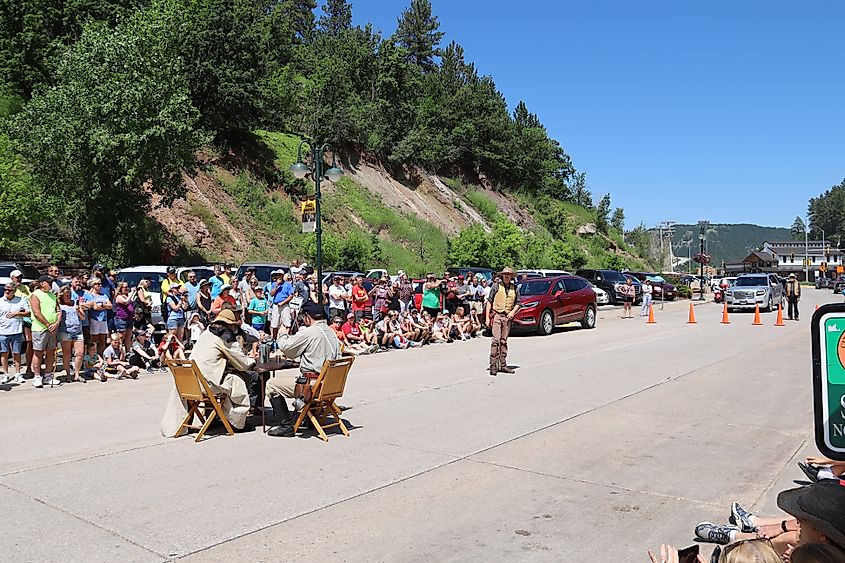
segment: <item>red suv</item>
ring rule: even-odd
[[[570,275],[547,278],[528,279],[518,284],[521,307],[514,320],[513,328],[534,330],[543,335],[551,334],[555,326],[579,320],[583,328],[594,329],[596,322],[596,295],[585,278]]]

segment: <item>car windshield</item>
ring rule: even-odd
[[[257,279],[262,282],[267,282],[271,281],[271,272],[278,269],[289,272],[289,268],[284,268],[280,266],[259,265],[257,266],[249,266],[255,268],[255,274]],[[242,267],[238,271],[239,274],[245,274],[246,268]],[[239,279],[243,279],[243,275],[239,275]]]
[[[17,268],[13,265],[0,265],[0,277],[6,277],[6,278],[10,277],[11,272],[15,270]]]
[[[198,267],[187,270],[180,273],[180,279],[183,281],[187,281],[188,277],[188,272],[193,271],[196,275],[196,280],[199,281],[205,279],[207,280],[214,276],[214,273],[212,269],[203,267]]]
[[[533,296],[546,294],[549,290],[551,284],[551,280],[533,280],[527,281],[518,284],[518,289],[520,296]]]
[[[734,285],[738,287],[747,287],[766,286],[768,285],[767,278],[762,276],[748,276],[744,277],[740,277],[735,281]]]
[[[646,276],[647,279],[652,282],[662,283],[666,283],[666,281],[663,277],[658,275],[653,275],[655,276]]]
[[[161,283],[166,277],[166,273],[160,272],[138,271],[131,271],[129,272],[119,272],[116,277],[117,282],[127,282],[130,287],[136,287],[140,281],[142,279],[146,278],[151,280],[150,291],[157,293],[161,293]]]

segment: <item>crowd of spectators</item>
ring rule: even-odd
[[[307,302],[324,302],[330,324],[348,353],[362,354],[477,338],[485,327],[485,305],[491,286],[485,278],[429,274],[424,281],[413,281],[402,271],[392,279],[385,276],[370,284],[361,277],[333,276],[320,286],[315,271],[304,266],[293,266],[290,271],[274,270],[268,283],[260,283],[252,268],[239,280],[227,266],[215,266],[211,279],[197,279],[196,272],[188,271],[181,280],[175,267],[168,268],[167,277],[161,281],[161,312],[164,324],[158,331],[151,321],[154,303],[150,279],[140,279],[135,287],[116,279],[116,273],[97,263],[87,276],[74,276],[61,285],[59,267],[53,266],[36,280],[24,285],[20,270],[13,271],[0,302],[0,358],[2,365],[0,384],[22,384],[28,378],[36,388],[77,381],[137,378],[140,373],[163,372],[165,359],[184,358],[210,321],[225,308],[236,313],[253,355],[258,353],[259,343],[266,340],[272,348],[278,336],[297,331],[297,314]]]

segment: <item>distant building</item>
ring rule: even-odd
[[[773,272],[785,277],[794,272],[803,281],[805,276],[805,267],[810,281],[814,281],[817,277],[825,275],[834,278],[843,266],[843,251],[820,241],[764,241],[761,249],[753,251],[740,262],[725,263],[725,273],[732,274],[762,272]]]

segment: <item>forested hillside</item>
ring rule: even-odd
[[[734,262],[744,259],[753,249],[759,249],[764,241],[782,241],[791,239],[790,230],[786,228],[772,227],[766,227],[750,224],[722,224],[712,223],[708,225],[706,236],[707,251],[711,257],[711,264],[717,267],[721,267],[722,262]],[[687,225],[677,224],[673,237],[673,248],[676,256],[688,256],[687,241],[691,241],[691,254],[696,254],[699,250],[699,238],[700,230],[699,225]]]
[[[594,207],[585,176],[522,101],[511,110],[490,76],[480,76],[458,43],[445,39],[428,0],[414,0],[399,14],[396,34],[386,37],[369,26],[353,27],[349,2],[331,0],[317,13],[315,0],[104,0],[54,5],[25,0],[0,4],[0,187],[4,203],[0,243],[7,252],[50,253],[62,260],[98,259],[120,264],[142,261],[314,257],[314,236],[298,233],[296,202],[314,188],[289,173],[300,137],[332,142],[348,175],[325,190],[326,258],[328,267],[403,266],[417,272],[452,264],[537,267],[642,266],[642,260],[623,241],[624,211],[612,209],[609,195]],[[595,223],[598,234],[579,237],[577,227]],[[449,214],[430,202],[453,207]]]

